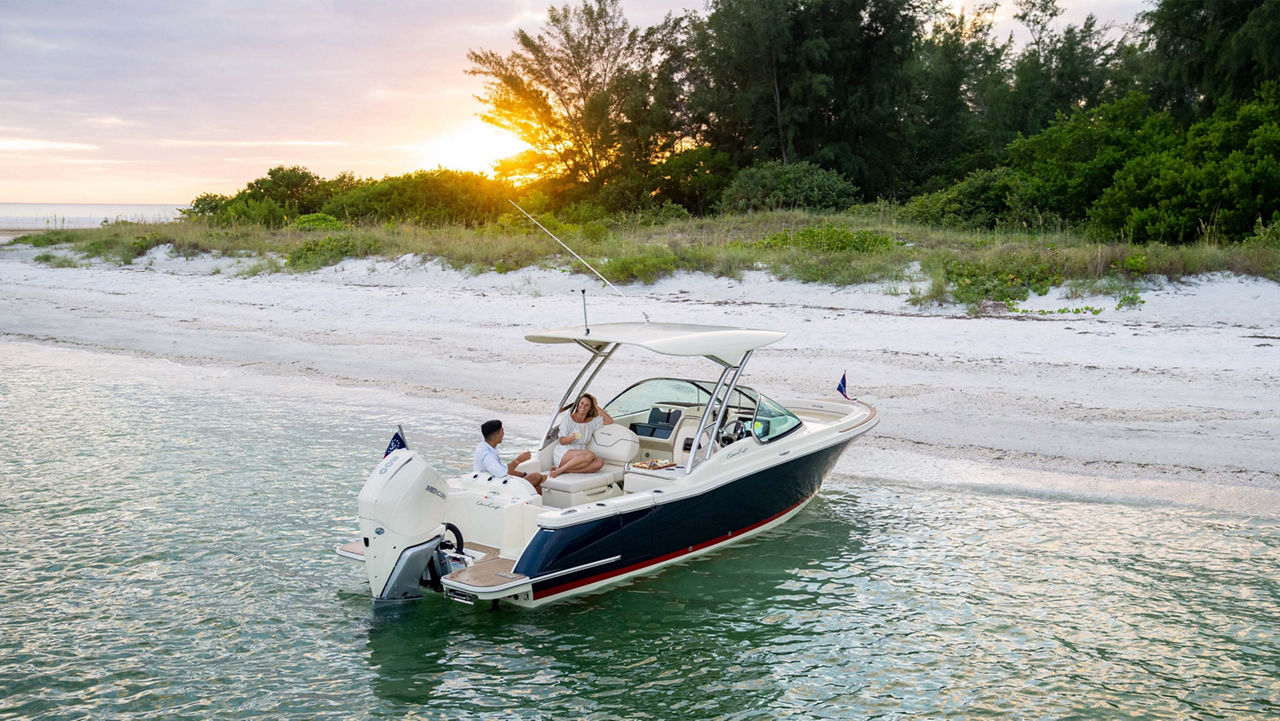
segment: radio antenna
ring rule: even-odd
[[[563,247],[588,268],[610,288],[622,298],[628,298],[623,293],[598,271],[564,242],[540,223],[514,201],[509,199],[509,202],[527,218],[556,241],[559,245]],[[586,319],[585,290],[583,290],[584,314],[584,325]],[[640,311],[646,323],[650,322],[647,313]]]

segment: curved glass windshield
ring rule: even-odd
[[[752,434],[763,444],[783,437],[803,424],[801,420],[781,405],[760,394],[759,401],[751,426]]]
[[[640,381],[626,390],[604,405],[611,416],[625,416],[643,411],[659,405],[692,406],[705,405],[710,395],[710,390],[688,380],[661,378]]]
[[[636,383],[605,404],[605,409],[613,416],[623,416],[648,410],[656,406],[705,406],[716,385],[714,381],[693,381],[685,379],[655,378]],[[756,392],[749,388],[739,386],[731,396],[730,407],[740,411],[751,411],[756,405]]]

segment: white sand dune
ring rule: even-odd
[[[587,288],[590,322],[656,319],[786,329],[788,337],[755,355],[745,382],[775,397],[834,397],[839,375],[847,370],[851,391],[880,409],[881,425],[842,458],[832,482],[851,475],[891,483],[966,485],[1074,497],[1168,502],[1248,514],[1280,514],[1280,283],[1217,274],[1144,292],[1142,308],[1117,311],[1111,298],[1066,300],[1057,292],[1023,304],[1029,309],[1086,305],[1105,307],[1101,314],[968,316],[956,307],[919,312],[906,302],[907,285],[837,288],[780,281],[750,272],[740,282],[684,273],[649,286],[627,286],[621,299],[588,277],[543,269],[474,276],[415,260],[351,261],[315,273],[235,277],[240,260],[170,258],[162,247],[132,265],[58,269],[34,262],[35,248],[0,246],[0,345],[32,342],[277,377],[297,377],[465,404],[478,416],[503,415],[538,425],[585,357],[567,347],[534,346],[522,340],[529,330],[582,323],[582,289]],[[632,354],[596,386],[607,397],[635,378],[669,373],[713,375],[707,363]]]

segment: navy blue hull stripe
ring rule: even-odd
[[[514,571],[534,578],[533,598],[544,599],[728,542],[788,514],[811,499],[846,446],[847,441],[742,478],[698,496],[584,524],[557,529],[539,529]],[[535,576],[586,564],[597,558],[622,556],[616,563],[539,583]]]
[[[647,567],[655,565],[723,543],[733,540],[759,527],[767,524],[785,515],[809,500],[811,496],[796,505],[768,518],[735,532],[731,532],[724,537],[709,540],[695,546],[670,553],[625,567],[612,570],[549,588],[535,590],[533,596],[536,600],[556,595]]]

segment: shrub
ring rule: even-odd
[[[578,201],[557,212],[557,216],[565,222],[583,225],[594,222],[600,222],[609,218],[610,214],[603,206],[590,201]],[[545,195],[543,195],[544,202],[540,204],[540,209],[532,210],[522,203],[521,207],[532,214],[545,212],[548,205],[545,201]]]
[[[1178,136],[1166,147],[1131,158],[1115,175],[1113,184],[1105,190],[1090,210],[1090,218],[1102,228],[1123,233],[1135,242],[1196,243],[1207,231],[1229,240],[1240,240],[1250,233],[1258,217],[1273,217],[1280,209],[1280,85],[1274,82],[1265,86],[1252,101],[1241,104],[1224,103],[1212,116],[1192,125],[1185,134]]]
[[[656,199],[680,205],[692,214],[703,215],[711,211],[720,199],[734,177],[735,169],[727,153],[703,147],[679,152],[669,157],[653,169],[652,173]]]
[[[1053,286],[1062,282],[1062,277],[1056,268],[1036,255],[1005,255],[988,260],[973,262],[954,260],[945,263],[946,277],[956,301],[967,304],[975,304],[985,300],[1006,301],[1024,301],[1032,290],[1043,296]]]
[[[1167,147],[1174,135],[1172,120],[1168,114],[1152,112],[1147,96],[1133,93],[1123,99],[1060,117],[1040,133],[1013,141],[1007,146],[1008,165],[1024,178],[1018,199],[1025,207],[1075,221],[1084,220],[1089,208],[1112,182],[1113,177],[1131,157],[1144,152]]]
[[[285,264],[294,272],[305,272],[335,264],[348,257],[365,257],[378,253],[381,245],[374,239],[366,236],[351,237],[347,236],[327,236],[321,239],[308,239],[289,251]]]
[[[270,200],[280,207],[292,210],[291,215],[315,213],[319,210],[325,199],[321,189],[322,179],[307,169],[300,166],[278,166],[268,170],[267,175],[252,181],[236,197],[241,199],[258,200]]]
[[[962,228],[995,228],[1011,211],[1009,196],[1018,192],[1022,178],[1009,167],[999,167],[994,169],[974,171],[959,182],[941,191],[915,197],[903,206],[899,214],[902,220],[924,224],[936,224]]]
[[[741,170],[725,190],[718,205],[723,212],[804,208],[822,211],[833,211],[851,207],[857,200],[857,188],[840,174],[806,162],[786,164],[775,161]]]
[[[659,277],[668,275],[676,269],[676,256],[670,249],[660,246],[648,246],[639,248],[637,252],[608,259],[599,269],[605,277],[616,283],[625,283],[637,280],[646,284],[654,283]]]
[[[1265,225],[1260,217],[1256,222],[1252,234],[1246,238],[1245,242],[1249,245],[1280,250],[1280,216],[1276,216],[1272,223]]]
[[[198,196],[193,200],[188,208],[179,210],[180,215],[190,218],[195,217],[212,218],[218,215],[230,201],[230,197],[214,193],[205,193]]]
[[[330,215],[323,213],[313,213],[296,217],[288,227],[293,230],[343,230],[347,227],[346,224]]]
[[[278,228],[284,225],[288,217],[287,210],[272,199],[259,199],[237,196],[221,207],[209,220],[215,224],[225,227],[244,223],[259,225],[269,228]]]
[[[438,169],[433,171],[418,171],[361,185],[329,199],[321,209],[325,214],[352,222],[381,222],[389,220],[425,225],[459,224],[469,226],[476,226],[495,219],[509,206],[505,200],[512,194],[509,186],[475,173]]]

